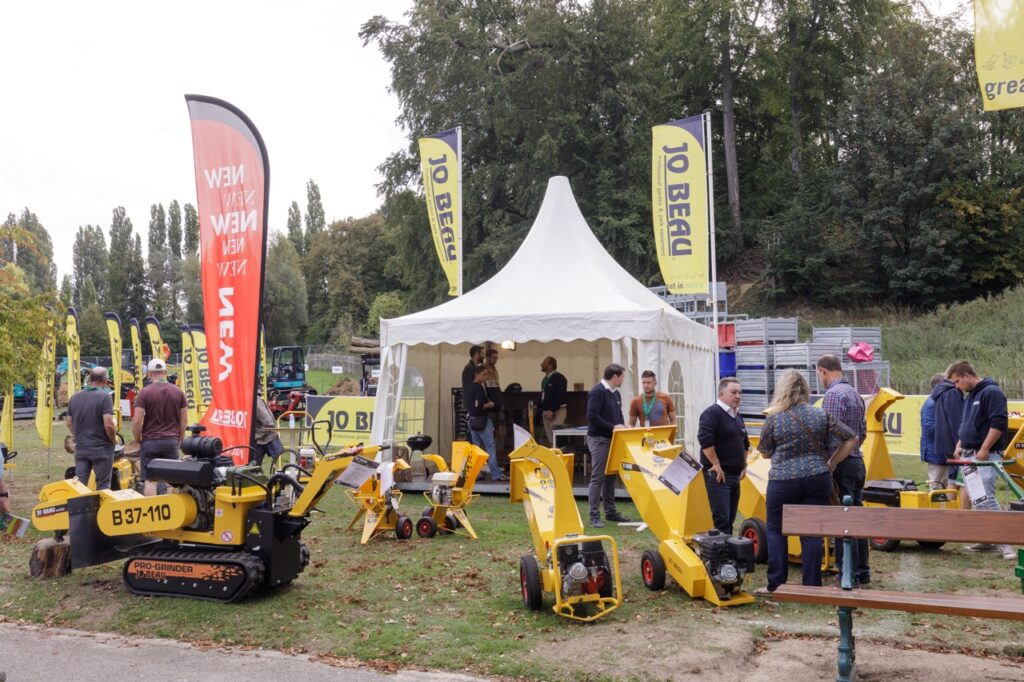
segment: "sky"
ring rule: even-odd
[[[74,235],[80,225],[94,224],[108,231],[113,208],[123,205],[144,241],[152,203],[196,203],[191,137],[184,93],[204,94],[229,101],[244,111],[260,130],[271,162],[270,230],[284,230],[289,204],[296,200],[305,211],[307,180],[314,179],[320,188],[328,220],[365,216],[379,207],[377,165],[408,144],[397,122],[398,100],[388,92],[390,71],[374,45],[363,47],[357,31],[375,13],[400,21],[413,0],[334,1],[180,0],[169,3],[57,0],[50,2],[0,2],[0,86],[0,218],[30,208],[52,235],[59,277],[70,272]],[[939,15],[959,11],[971,22],[964,0],[922,0]]]
[[[70,272],[74,235],[80,225],[95,224],[108,232],[113,208],[123,205],[145,244],[151,204],[196,203],[191,133],[184,94],[204,94],[229,101],[250,116],[265,141],[272,169],[268,221],[272,231],[285,229],[288,205],[295,200],[305,211],[307,182],[311,177],[319,185],[328,220],[368,215],[381,205],[374,186],[380,179],[375,167],[408,144],[397,122],[399,103],[388,91],[390,71],[375,45],[363,46],[357,34],[362,23],[377,13],[400,21],[412,0],[376,0],[372,2],[187,0],[165,3],[105,1],[85,2],[0,2],[0,82],[3,94],[0,110],[0,217],[30,208],[52,236],[59,277]]]

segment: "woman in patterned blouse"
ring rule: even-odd
[[[785,371],[777,381],[774,396],[768,408],[758,447],[763,456],[772,459],[766,498],[768,565],[768,586],[757,591],[758,595],[770,593],[787,581],[788,571],[787,539],[782,535],[782,506],[788,504],[826,505],[831,501],[833,486],[831,473],[837,464],[847,457],[857,442],[857,437],[851,430],[820,408],[809,405],[809,391],[807,381],[801,373],[791,369]],[[821,586],[822,538],[800,537],[803,585]]]

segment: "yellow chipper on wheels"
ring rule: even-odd
[[[673,444],[675,426],[615,430],[613,435],[606,468],[607,474],[621,477],[644,522],[659,542],[658,549],[644,551],[641,561],[641,576],[647,589],[660,590],[665,587],[667,572],[692,598],[702,598],[718,606],[733,606],[751,603],[755,598],[742,589],[745,577],[755,569],[753,545],[749,539],[720,534],[714,528],[704,480],[699,463],[683,450],[683,445]]]
[[[423,454],[423,462],[432,462],[437,469],[431,478],[432,488],[423,494],[430,506],[425,507],[416,525],[417,534],[421,537],[432,538],[440,531],[444,533],[462,533],[473,539],[477,536],[464,510],[476,496],[473,492],[475,483],[488,458],[488,453],[480,448],[465,441],[456,441],[452,443],[451,468],[439,454]]]
[[[336,478],[354,461],[373,457],[380,447],[350,448],[320,458],[304,485],[291,471],[299,468],[291,464],[269,477],[256,465],[232,466],[230,457],[222,456],[220,439],[198,435],[198,429],[182,442],[183,460],[155,459],[147,466],[147,478],[169,485],[168,493],[145,498],[133,490],[93,491],[80,485],[71,489],[65,499],[41,503],[33,509],[32,520],[38,530],[55,532],[62,540],[42,540],[34,551],[32,566],[52,564],[39,556],[67,543],[63,530],[70,529],[70,551],[54,553],[68,558],[57,573],[126,558],[122,573],[125,585],[136,594],[190,597],[225,602],[237,602],[259,590],[287,585],[303,571],[309,560],[309,552],[299,538],[315,506],[331,488]]]
[[[606,535],[584,535],[582,522],[572,491],[573,456],[538,445],[531,439],[510,454],[510,499],[512,503],[522,502],[529,522],[535,552],[520,557],[520,586],[524,603],[531,610],[541,610],[544,592],[553,593],[555,602],[552,609],[557,615],[580,621],[593,621],[611,612],[621,604],[622,597],[617,547],[613,537]]]

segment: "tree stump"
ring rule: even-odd
[[[47,538],[36,543],[31,555],[29,568],[31,576],[37,578],[58,578],[70,573],[72,569],[70,544],[65,540],[59,542],[52,538]]]

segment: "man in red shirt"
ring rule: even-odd
[[[155,358],[148,363],[148,373],[151,383],[144,387],[136,397],[132,427],[133,438],[141,444],[140,459],[140,478],[144,483],[144,495],[151,496],[157,494],[157,483],[146,480],[147,465],[154,459],[180,459],[179,448],[186,431],[188,416],[186,397],[181,389],[167,381],[167,366],[162,359]]]

